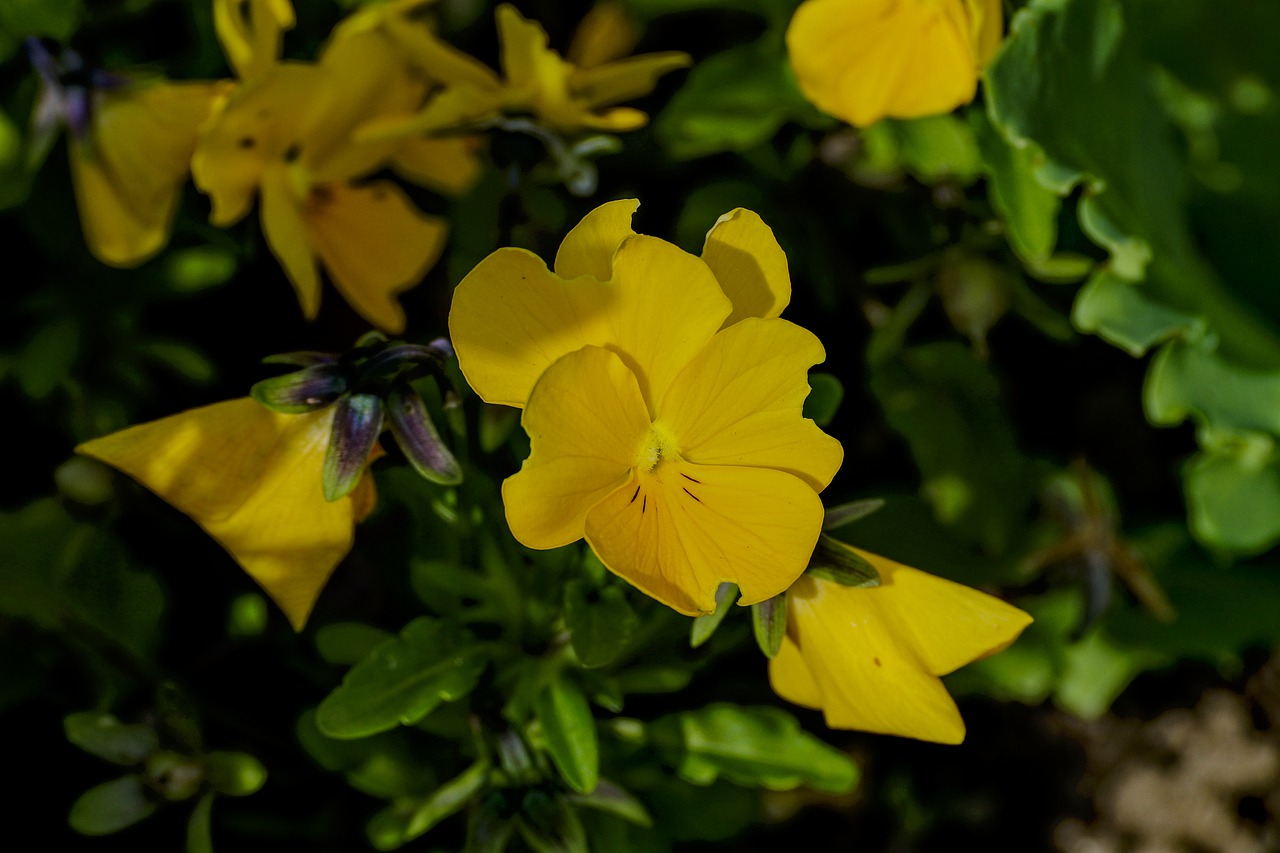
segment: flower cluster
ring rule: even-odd
[[[436,36],[426,15],[434,0],[392,0],[360,9],[337,26],[313,62],[282,60],[282,37],[295,23],[290,0],[214,0],[214,26],[235,80],[192,83],[149,81],[87,70],[72,51],[55,58],[36,42],[30,49],[43,86],[34,121],[37,147],[47,147],[60,125],[70,129],[72,169],[83,227],[91,251],[106,264],[136,266],[164,247],[187,173],[212,202],[211,223],[225,228],[247,216],[257,199],[265,240],[294,287],[304,315],[312,319],[320,309],[322,268],[351,306],[373,325],[392,333],[402,332],[406,317],[395,296],[416,284],[439,258],[447,236],[446,220],[420,212],[397,183],[372,176],[387,169],[425,188],[451,196],[467,190],[479,175],[478,140],[459,133],[504,113],[530,113],[545,126],[570,134],[589,128],[630,129],[645,123],[644,113],[607,106],[647,93],[659,75],[689,63],[684,54],[664,54],[606,63],[618,41],[582,35],[589,67],[571,64],[547,48],[543,29],[505,5],[497,11],[503,46],[504,78]]]

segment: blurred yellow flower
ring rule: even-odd
[[[944,113],[973,100],[980,72],[999,47],[1002,22],[1001,0],[806,0],[798,7],[786,34],[789,57],[804,95],[822,110],[854,126],[867,126],[885,117],[911,118]]]
[[[499,5],[496,16],[501,52],[502,78],[479,63],[434,64],[430,69],[445,85],[445,89],[429,101],[424,110],[410,120],[382,120],[370,123],[362,135],[377,138],[443,132],[475,126],[504,114],[530,113],[548,128],[571,135],[586,130],[624,131],[639,128],[647,122],[647,115],[639,110],[612,106],[648,93],[662,74],[690,65],[690,56],[677,52],[657,53],[605,62],[620,43],[618,34],[603,31],[619,27],[615,18],[597,14],[590,19],[591,31],[575,40],[579,52],[587,62],[603,62],[597,65],[576,65],[549,48],[547,34],[538,23],[525,19],[512,5]]]
[[[822,710],[829,727],[897,735],[950,744],[962,742],[966,729],[958,710],[939,678],[970,662],[1005,649],[1032,620],[1028,614],[989,595],[857,549],[848,548],[877,568],[882,583],[872,588],[855,588],[805,574],[787,593],[787,633],[778,655],[769,662],[770,684],[780,696],[799,705]]]
[[[167,243],[200,128],[225,92],[228,83],[137,80],[108,72],[86,69],[78,56],[68,50],[55,59],[34,39],[28,47],[42,84],[33,119],[33,147],[42,157],[61,127],[67,127],[71,174],[83,231],[90,252],[103,263],[119,267],[133,267],[153,256]]]
[[[352,547],[355,524],[370,513],[376,500],[372,478],[367,472],[352,494],[332,502],[324,500],[322,474],[335,408],[295,416],[274,413],[248,397],[193,409],[86,442],[75,449],[123,471],[188,516],[214,537],[283,610],[297,631],[302,628],[326,580]]]
[[[352,307],[374,325],[393,334],[403,330],[406,317],[395,296],[416,284],[441,255],[447,231],[445,219],[421,213],[397,185],[387,180],[359,181],[385,166],[393,166],[413,181],[443,192],[461,192],[478,175],[478,166],[465,140],[431,141],[355,142],[354,128],[376,116],[411,115],[424,102],[430,83],[402,62],[384,34],[373,28],[351,28],[329,42],[316,63],[284,62],[260,52],[278,50],[278,29],[269,27],[270,39],[231,29],[232,39],[223,41],[229,57],[245,54],[250,58],[232,65],[252,69],[201,136],[192,161],[193,179],[212,200],[211,222],[224,227],[246,216],[258,195],[263,233],[294,287],[305,316],[312,319],[320,309],[322,265]],[[274,9],[279,0],[253,0]]]
[[[831,481],[842,459],[842,447],[802,415],[808,368],[826,357],[818,338],[778,316],[790,296],[785,257],[768,227],[751,211],[738,210],[721,218],[708,236],[702,259],[663,241],[631,232],[629,220],[638,203],[620,200],[595,209],[565,238],[551,272],[537,256],[520,249],[500,249],[481,262],[457,287],[450,319],[452,339],[466,379],[485,401],[525,407],[522,420],[533,447],[521,470],[502,485],[508,522],[517,540],[538,550],[559,547],[584,537],[607,567],[653,597],[685,614],[711,612],[720,581],[736,582],[746,605],[781,593],[805,569],[820,531],[823,510],[817,494]]]

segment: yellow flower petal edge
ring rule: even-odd
[[[608,346],[634,371],[647,401],[659,399],[674,378],[715,333],[732,308],[705,262],[662,240],[634,234],[618,245],[610,267],[614,276],[605,282],[588,275],[566,280],[550,271],[539,257],[521,249],[500,249],[483,260],[456,287],[448,324],[460,366],[471,387],[487,402],[523,408],[537,379],[558,358],[585,345]]]
[[[803,94],[819,108],[853,125],[866,127],[884,117],[909,118],[945,113],[973,99],[980,71],[998,47],[1001,22],[1000,0],[805,0],[796,11],[786,34],[788,53]]]
[[[769,664],[769,678],[776,693],[794,703],[822,710],[829,727],[896,735],[949,744],[962,742],[965,732],[963,719],[939,678],[972,661],[998,652],[1011,644],[1032,620],[1028,614],[994,597],[861,550],[849,549],[873,564],[881,575],[880,587],[856,588],[805,575],[787,591],[788,627],[780,652]]]
[[[280,415],[246,397],[193,409],[86,442],[75,450],[121,470],[187,515],[213,536],[282,609],[296,630],[302,629],[326,580],[353,545],[355,524],[371,511],[374,501],[372,478],[367,473],[354,493],[330,503],[323,496],[322,469],[333,417],[333,408],[302,415]]]

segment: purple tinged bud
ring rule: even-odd
[[[378,396],[367,394],[351,394],[341,397],[336,405],[332,430],[324,464],[323,481],[326,500],[334,501],[349,494],[359,482],[366,468],[370,454],[382,430],[384,411],[382,400]]]
[[[462,472],[459,463],[443,442],[422,399],[411,387],[401,386],[393,390],[387,402],[391,430],[398,444],[410,462],[420,475],[431,481],[445,485],[454,485],[462,481]]]
[[[440,337],[433,340],[427,344],[427,348],[433,350],[437,351],[442,359],[448,359],[454,357],[455,353],[451,343],[447,338]]]
[[[255,400],[274,411],[285,414],[300,414],[319,410],[332,404],[347,391],[347,384],[337,365],[321,364],[298,371],[258,382],[251,388],[251,394]]]
[[[91,119],[90,91],[81,86],[70,86],[65,89],[62,101],[62,109],[66,124],[70,132],[78,139],[82,140],[86,138],[89,132]]]

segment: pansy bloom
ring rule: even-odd
[[[945,113],[974,99],[979,73],[999,48],[1002,21],[1000,0],[806,0],[798,8],[785,35],[789,56],[803,94],[820,109],[855,126],[867,126],[885,117],[910,118]]]
[[[119,469],[192,518],[224,548],[282,609],[296,629],[301,629],[330,573],[352,548],[355,525],[371,511],[376,499],[372,477],[365,471],[357,487],[339,500],[326,501],[322,478],[336,407],[299,415],[277,414],[248,397],[193,409],[86,442],[75,449]]]
[[[420,212],[394,182],[363,179],[387,165],[395,166],[415,181],[445,192],[462,190],[478,172],[461,140],[427,148],[412,141],[364,143],[352,139],[357,126],[378,116],[411,115],[422,103],[431,84],[404,64],[385,35],[372,28],[345,30],[329,42],[317,63],[280,62],[275,55],[284,20],[267,12],[282,4],[263,0],[251,10],[265,4],[266,36],[244,22],[219,28],[229,60],[242,75],[240,84],[199,140],[191,167],[196,183],[212,200],[211,222],[226,227],[247,215],[257,195],[266,242],[284,268],[308,319],[319,312],[322,266],[353,308],[376,327],[393,332],[402,331],[406,319],[395,295],[415,285],[441,254],[447,230],[445,220]],[[234,9],[224,15],[231,21],[240,21]]]
[[[778,316],[790,298],[786,258],[767,226],[752,212],[739,209],[725,215],[708,234],[701,258],[669,243],[630,231],[636,201],[617,201],[595,209],[565,238],[551,271],[535,254],[515,248],[501,249],[483,260],[455,291],[449,326],[463,375],[485,401],[525,408],[521,420],[533,447],[521,470],[502,485],[507,518],[515,537],[530,548],[550,549],[584,538],[607,567],[653,597],[686,614],[711,612],[722,580],[739,585],[743,604],[763,601],[786,589],[804,569],[819,535],[824,510],[818,497],[843,460],[841,446],[802,415],[809,368],[826,357],[816,336]]]
[[[939,678],[976,659],[993,654],[1010,645],[1031,621],[1030,615],[990,595],[836,542],[872,565],[880,576],[879,586],[854,587],[806,574],[787,591],[787,631],[779,652],[769,663],[770,682],[777,693],[791,702],[822,711],[829,727],[896,735],[949,744],[962,742],[965,733],[964,720]]]

